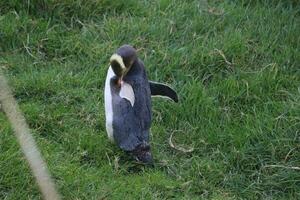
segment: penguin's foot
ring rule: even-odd
[[[141,162],[148,165],[152,165],[153,164],[153,160],[152,155],[150,150],[150,146],[146,144],[142,144],[138,146],[132,151],[130,153],[136,161]]]

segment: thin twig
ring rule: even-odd
[[[286,162],[291,153],[297,148],[292,148],[287,154],[285,157],[284,161]]]
[[[213,7],[209,7],[211,8],[208,8],[207,12],[209,12],[211,14],[219,16],[224,14],[224,10],[222,9],[218,9]]]
[[[30,48],[23,43],[23,45],[26,51],[32,58],[37,59],[37,57],[33,55],[30,51]]]
[[[277,165],[266,165],[262,167],[265,168],[282,168],[287,169],[300,170],[300,167],[291,166]]]
[[[114,167],[117,172],[120,167],[119,162],[119,157],[117,156],[115,156],[114,161]]]
[[[38,185],[43,195],[45,200],[59,200],[60,197],[55,188],[55,186],[47,168],[46,164],[42,158],[40,151],[38,149],[34,139],[30,132],[30,130],[23,115],[20,110],[16,101],[13,96],[5,78],[0,72],[0,101],[2,105],[3,110],[6,114],[9,121],[14,131],[15,135],[28,162],[33,174],[35,177]]]
[[[173,148],[177,150],[185,153],[189,153],[194,151],[194,149],[195,148],[191,147],[187,149],[180,146],[173,145],[175,144],[172,142],[172,138],[174,133],[175,132],[177,131],[173,131],[170,136],[169,139],[169,145]]]
[[[223,58],[226,63],[227,64],[231,66],[232,65],[234,65],[232,63],[228,61],[225,55],[222,50],[216,49],[214,50]]]

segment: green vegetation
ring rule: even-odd
[[[300,167],[300,4],[295,1],[274,0],[246,1],[203,1],[157,0],[153,1],[65,0],[37,0],[23,1],[0,1],[0,67],[6,74],[52,174],[64,199],[300,199],[300,170],[292,167]],[[180,96],[180,103],[176,104],[160,99],[153,99],[153,120],[151,140],[156,164],[154,168],[139,167],[125,156],[123,152],[109,142],[105,132],[103,93],[105,78],[109,58],[116,48],[125,43],[131,44],[139,48],[139,55],[146,65],[149,78],[156,81],[166,82],[176,89]],[[4,114],[0,111],[0,199],[41,199],[40,194]],[[184,153],[169,146],[169,137],[173,133],[172,141],[176,145],[195,149],[190,153]]]

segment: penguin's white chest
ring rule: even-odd
[[[113,109],[113,105],[112,92],[110,83],[111,77],[112,79],[115,75],[111,67],[109,67],[107,74],[105,85],[105,89],[104,93],[105,99],[104,97],[105,105],[106,124],[106,128],[108,136],[111,141],[114,141],[113,134],[113,115],[114,117]],[[133,106],[135,101],[135,97],[133,89],[131,85],[123,81],[121,84],[121,88],[119,94],[116,95],[118,95],[122,98],[127,99],[131,104]]]

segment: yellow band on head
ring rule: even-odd
[[[121,56],[117,54],[113,54],[110,59],[110,62],[114,61],[119,62],[117,63],[121,66],[122,70],[125,70],[126,69],[125,65]]]

